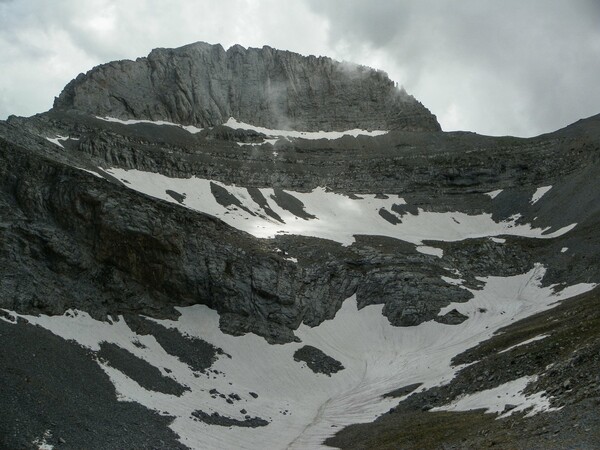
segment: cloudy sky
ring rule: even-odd
[[[484,134],[530,136],[554,130],[577,120],[600,112],[600,0],[296,0],[0,0],[0,120],[11,114],[29,115],[50,109],[54,97],[70,79],[98,64],[118,59],[132,59],[146,55],[154,47],[175,47],[198,41],[221,44],[226,48],[236,43],[249,47],[270,46],[306,54],[325,55],[382,69],[437,115],[444,130],[468,130]]]

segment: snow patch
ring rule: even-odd
[[[104,121],[123,124],[126,125],[142,124],[162,125],[175,126],[183,129],[193,134],[200,133],[203,129],[190,125],[185,125],[164,121],[140,120],[136,120],[132,119],[126,120],[110,117],[104,117],[96,116],[96,118]]]
[[[443,256],[443,251],[442,249],[428,246],[417,246],[416,249],[418,252],[423,254],[435,256],[442,258]]]
[[[271,139],[264,139],[264,141],[263,142],[249,143],[238,142],[236,143],[240,146],[259,146],[265,144],[270,144],[274,146],[275,144],[279,139],[280,138],[275,138]],[[277,156],[279,154],[276,152],[272,152],[273,156]]]
[[[506,242],[506,239],[502,238],[492,237],[490,238],[493,242],[497,243],[501,243],[502,244]]]
[[[58,146],[64,149],[64,147],[61,143],[60,141],[65,141],[71,139],[69,136],[65,136],[57,135],[58,136],[54,138],[46,137],[45,139]],[[77,139],[72,139],[75,140],[79,140]]]
[[[464,411],[480,409],[485,409],[487,413],[501,413],[500,417],[506,417],[516,412],[529,410],[525,417],[530,417],[541,412],[555,411],[561,408],[551,408],[549,399],[544,391],[528,395],[522,394],[529,383],[536,381],[537,377],[533,376],[526,376],[521,378],[511,381],[494,388],[466,395],[447,405],[431,409],[431,411]]]
[[[102,175],[97,172],[90,170],[84,168],[76,167],[78,169],[91,174],[98,178],[105,179]]]
[[[377,235],[390,237],[421,245],[424,240],[441,241],[458,241],[466,239],[507,235],[537,238],[552,238],[560,236],[574,228],[577,224],[572,224],[548,234],[550,227],[536,228],[531,224],[517,224],[521,216],[517,214],[502,222],[495,222],[490,214],[471,215],[460,212],[428,212],[418,208],[418,213],[400,215],[394,212],[394,206],[407,203],[397,195],[390,194],[382,196],[367,194],[352,197],[330,191],[322,186],[308,192],[284,191],[304,205],[304,211],[315,218],[300,217],[279,205],[275,200],[275,191],[271,188],[259,188],[260,193],[266,200],[268,207],[282,219],[283,223],[270,217],[261,205],[254,201],[246,188],[200,178],[171,178],[157,173],[111,168],[104,171],[119,179],[127,181],[125,186],[154,197],[178,204],[166,191],[186,192],[187,196],[180,205],[188,208],[215,216],[233,227],[247,232],[259,238],[272,238],[281,233],[316,237],[336,241],[346,245],[352,245],[355,235]],[[217,202],[211,191],[211,183],[218,185],[237,198],[246,209],[239,208],[235,205],[223,206]],[[392,223],[380,215],[382,211],[398,219],[398,223]]]
[[[487,284],[481,292],[469,289],[475,296],[467,302],[453,302],[440,310],[440,315],[444,315],[454,309],[464,315],[469,316],[471,321],[475,317],[489,314],[512,317],[511,321],[521,319],[535,313],[544,311],[557,305],[551,301],[546,303],[541,300],[539,304],[527,299],[548,299],[553,298],[555,302],[588,292],[597,286],[592,283],[582,283],[567,287],[560,291],[554,293],[554,289],[559,285],[550,285],[542,288],[541,283],[546,271],[544,266],[537,262],[532,270],[525,274],[513,277],[475,277],[480,281]],[[512,295],[523,296],[522,300],[512,299]],[[538,309],[533,313],[534,306]],[[504,293],[502,289],[508,289]],[[462,323],[468,323],[468,320]]]
[[[376,130],[370,131],[359,129],[355,129],[343,131],[319,131],[315,132],[303,131],[285,130],[269,129],[264,127],[256,126],[238,121],[231,116],[223,125],[235,129],[250,130],[265,134],[270,137],[300,138],[309,140],[324,139],[338,139],[344,136],[351,136],[356,137],[360,135],[371,136],[378,136],[387,134],[389,131]]]
[[[445,282],[452,285],[458,286],[462,286],[465,280],[464,279],[456,278],[452,278],[444,276],[441,276],[441,279]]]
[[[564,247],[561,249],[561,253],[564,253],[568,251],[568,247]]]
[[[532,205],[539,201],[552,187],[551,184],[550,186],[546,186],[538,188],[536,191],[532,196],[530,203]]]
[[[497,353],[504,353],[510,351],[515,348],[526,345],[530,343],[538,341],[546,338],[550,336],[548,335],[540,335],[519,343],[509,347]]]
[[[488,196],[492,199],[496,198],[503,190],[501,189],[497,190],[496,190],[485,193],[483,194]]]

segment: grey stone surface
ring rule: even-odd
[[[221,46],[199,42],[175,49],[155,49],[146,58],[113,62],[99,66],[69,83],[54,103],[54,109],[73,109],[91,114],[129,119],[163,120],[206,127],[222,124],[230,117],[256,125],[279,129],[318,130],[341,130],[357,128],[376,129],[441,130],[436,118],[421,104],[396,86],[383,72],[349,63],[340,63],[325,57],[305,56],[268,47],[246,49],[238,45],[225,50]]]
[[[228,427],[238,427],[255,428],[267,426],[269,423],[268,421],[259,417],[251,417],[250,415],[246,415],[244,420],[227,417],[215,412],[209,414],[201,410],[197,410],[191,413],[195,418],[207,424]]]
[[[0,449],[39,449],[33,442],[48,433],[47,444],[62,449],[96,449],[100,450],[129,449],[187,449],[177,440],[179,436],[168,427],[174,418],[161,415],[136,403],[120,401],[109,377],[94,360],[93,353],[73,342],[65,340],[42,328],[23,322],[12,325],[0,320],[0,368]]]
[[[344,369],[344,366],[338,361],[327,355],[321,350],[313,346],[305,345],[296,351],[293,356],[295,361],[301,362],[299,361],[305,362],[309,369],[316,373],[321,373],[330,376]]]
[[[452,325],[456,325],[461,323],[468,319],[468,316],[461,314],[457,309],[453,309],[442,316],[439,316],[435,319],[437,322]]]
[[[385,394],[384,397],[403,397],[411,393],[417,389],[423,384],[421,383],[416,383],[405,386],[404,386],[393,391]]]
[[[191,370],[202,372],[208,370],[220,355],[225,355],[223,351],[211,344],[200,339],[182,334],[179,330],[165,327],[155,322],[136,315],[127,315],[125,319],[127,324],[133,332],[139,335],[152,335],[167,353],[177,357],[183,362],[189,366]]]

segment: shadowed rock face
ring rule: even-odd
[[[276,129],[318,130],[375,129],[397,129],[409,131],[439,131],[440,127],[434,115],[405,91],[397,88],[385,73],[362,66],[334,61],[329,58],[311,56],[305,57],[295,53],[276,50],[266,46],[261,49],[234,46],[225,51],[222,46],[200,42],[175,49],[155,49],[146,58],[113,62],[96,67],[86,74],[81,74],[69,84],[55,101],[54,110],[73,110],[103,116],[111,116],[123,119],[140,119],[163,120],[206,127],[222,124],[232,117],[245,122]]]

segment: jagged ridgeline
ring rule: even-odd
[[[54,110],[75,110],[91,114],[127,119],[163,120],[188,125],[204,127],[222,124],[230,117],[267,128],[318,131],[359,129],[377,130],[438,131],[440,127],[434,115],[413,97],[397,87],[384,72],[349,63],[341,63],[326,57],[305,56],[268,47],[246,49],[237,45],[226,50],[221,46],[199,42],[175,49],[155,49],[145,58],[113,62],[99,66],[73,80],[55,100]]]

